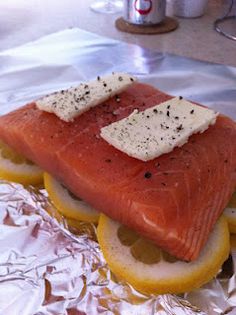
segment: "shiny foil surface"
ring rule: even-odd
[[[67,222],[51,205],[46,192],[43,188],[24,187],[18,184],[0,181],[0,240],[1,244],[0,261],[0,314],[9,315],[44,315],[64,314],[73,315],[78,314],[85,315],[101,314],[148,315],[156,314],[160,315],[225,314],[236,315],[236,291],[235,278],[236,250],[232,249],[231,255],[216,278],[200,289],[178,296],[173,295],[145,296],[134,290],[129,284],[121,282],[109,271],[96,240],[96,226],[82,222],[75,228],[69,228]],[[146,50],[139,47],[104,38],[77,29],[73,29],[50,35],[35,42],[0,53],[0,112],[3,114],[43,95],[113,71],[125,71],[137,76],[141,81],[149,83],[173,95],[181,95],[189,99],[209,106],[236,119],[236,68],[202,62],[181,57]]]

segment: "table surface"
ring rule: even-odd
[[[0,1],[0,51],[17,46],[62,29],[76,27],[108,37],[135,44],[158,51],[172,53],[206,61],[229,65],[236,66],[236,41],[228,39],[213,30],[213,21],[224,12],[225,1],[221,0],[209,0],[208,8],[206,13],[202,18],[190,19],[178,18],[179,22],[179,28],[175,31],[167,34],[157,35],[134,35],[118,31],[114,25],[115,20],[122,14],[110,15],[96,13],[90,10],[89,6],[94,0],[21,0]]]

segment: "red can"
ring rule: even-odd
[[[124,19],[128,22],[132,24],[145,25],[154,25],[159,23],[163,21],[165,17],[166,5],[166,0],[124,0]]]

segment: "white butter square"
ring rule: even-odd
[[[191,135],[198,132],[202,133],[211,125],[215,123],[218,114],[212,110],[192,103],[179,97],[177,97],[141,112],[135,111],[128,117],[113,123],[101,129],[101,136],[111,145],[130,156],[143,161],[151,160],[161,155],[172,151],[175,147],[179,147],[186,143]]]
[[[107,76],[101,77],[97,77],[96,80],[85,83],[83,83],[78,86],[56,92],[43,97],[36,102],[36,106],[41,110],[53,113],[61,119],[65,121],[72,121],[76,117],[81,114],[93,107],[120,93],[126,89],[136,81],[136,79],[128,74],[122,73],[114,73]]]

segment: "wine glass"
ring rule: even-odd
[[[91,9],[96,12],[102,13],[106,13],[110,14],[117,13],[121,12],[123,8],[123,1],[121,0],[96,0],[98,1],[94,1],[90,6]]]

